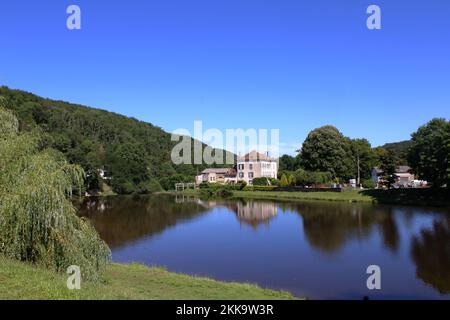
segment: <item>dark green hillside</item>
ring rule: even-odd
[[[382,148],[393,152],[396,158],[398,165],[408,165],[407,156],[408,151],[412,144],[413,143],[409,140],[405,140],[407,141],[403,141],[395,143],[389,143],[382,146]]]
[[[19,118],[21,130],[29,131],[38,128],[46,133],[48,146],[52,147],[62,152],[70,162],[80,164],[88,174],[86,185],[90,191],[96,191],[101,189],[103,182],[99,177],[98,169],[105,169],[111,178],[110,182],[115,192],[124,194],[133,193],[145,193],[160,190],[161,186],[165,188],[173,187],[174,182],[187,182],[199,171],[203,170],[207,165],[183,165],[177,166],[172,163],[170,157],[172,148],[174,144],[171,140],[171,136],[160,128],[153,125],[117,114],[93,108],[43,98],[23,91],[0,87],[0,96],[6,97],[6,107],[12,110]]]

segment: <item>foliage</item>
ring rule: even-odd
[[[381,160],[380,168],[383,172],[381,176],[381,184],[385,186],[389,189],[391,188],[393,184],[395,184],[398,179],[398,178],[395,174],[397,168],[395,159],[395,155],[392,151],[388,151],[381,157],[380,162]]]
[[[404,141],[393,143],[389,143],[382,146],[383,149],[392,151],[394,153],[397,165],[407,165],[408,163],[408,153],[412,143],[411,139],[406,141]]]
[[[450,152],[450,122],[443,119],[433,119],[427,124],[419,128],[418,131],[412,134],[412,144],[407,157],[412,168],[419,178],[430,182],[435,187],[440,187],[445,184],[449,185],[450,179],[450,170],[449,166]]]
[[[282,174],[280,182],[280,186],[283,187],[289,186],[289,183],[288,178],[286,174]]]
[[[288,155],[284,155],[280,157],[279,162],[279,170],[282,171],[294,171],[298,169],[299,167],[299,158],[297,157],[293,157]]]
[[[330,172],[333,177],[339,177],[347,180],[355,176],[354,163],[354,158],[351,152],[351,145],[349,139],[345,137],[333,126],[325,126],[311,131],[303,144],[300,155],[300,164],[305,170],[312,171]]]
[[[109,249],[89,223],[76,216],[74,207],[69,199],[73,192],[73,184],[81,184],[85,172],[78,166],[70,165],[61,154],[52,150],[41,150],[42,142],[37,131],[23,134],[18,133],[17,120],[12,117],[10,112],[0,108],[0,195],[0,254],[13,259],[32,262],[57,271],[65,271],[69,265],[80,265],[84,277],[94,279],[98,278],[98,272],[110,261],[110,253]]]
[[[270,184],[273,186],[280,186],[280,180],[273,178],[271,179],[270,180]]]
[[[267,186],[271,183],[270,182],[268,178],[254,178],[253,181],[253,185],[256,186]]]
[[[368,189],[374,189],[376,186],[375,182],[371,179],[365,179],[367,180],[363,180],[362,183],[363,188]]]
[[[314,172],[308,171],[301,169],[300,169],[295,172],[295,185],[300,186],[305,186],[318,185],[323,184],[330,183],[332,179],[332,175],[330,173],[326,172]]]
[[[191,183],[195,180],[193,176],[191,176],[180,174],[176,174],[171,176],[162,178],[160,181],[160,186],[166,190],[174,190],[175,188],[175,184],[180,183]]]
[[[377,165],[377,159],[376,154],[372,148],[368,140],[364,139],[354,139],[350,141],[351,155],[353,161],[354,171],[354,176],[357,176],[358,172],[358,165],[359,163],[360,179],[363,180],[370,178],[372,169]]]
[[[97,172],[100,168],[106,170],[116,193],[140,193],[148,188],[141,188],[156,179],[164,188],[169,185],[166,178],[179,174],[187,176],[194,176],[209,166],[205,164],[197,165],[174,165],[171,160],[171,152],[174,145],[178,143],[171,141],[171,135],[154,125],[102,110],[42,98],[32,94],[17,90],[12,90],[6,87],[0,87],[0,94],[6,98],[7,106],[18,117],[20,128],[24,131],[30,131],[39,127],[45,134],[47,145],[62,152],[70,163],[80,165],[91,179],[86,182],[89,191],[98,191],[101,185]],[[225,152],[221,150],[215,150],[219,152]]]

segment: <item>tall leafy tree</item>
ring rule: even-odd
[[[38,264],[57,271],[65,271],[69,265],[79,265],[85,278],[98,279],[99,271],[110,261],[110,250],[90,224],[77,216],[70,199],[73,191],[73,185],[82,183],[83,171],[79,166],[69,164],[60,153],[49,149],[43,149],[38,130],[31,133],[19,133],[17,120],[11,113],[0,106],[0,254],[11,258]]]
[[[389,189],[397,182],[398,178],[395,174],[397,169],[396,162],[396,158],[394,152],[390,150],[387,150],[381,157],[380,161],[381,161],[380,169],[383,171],[381,178],[382,178],[382,183],[385,184],[388,189]]]
[[[447,183],[447,187],[450,180],[449,174],[450,144],[450,122],[444,119],[440,119],[436,118],[418,129],[418,131],[412,134],[412,145],[409,150],[408,157],[409,163],[413,170],[420,178],[431,182],[434,187],[439,187]]]
[[[335,177],[341,178],[345,180],[355,177],[356,173],[354,169],[354,164],[350,141],[336,128],[328,125],[311,131],[303,144],[300,155],[300,162],[302,167],[307,170],[312,171],[330,172]]]
[[[351,141],[351,154],[353,161],[354,166],[355,174],[359,179],[358,184],[362,181],[371,177],[371,171],[376,163],[376,155],[367,139],[355,139]]]

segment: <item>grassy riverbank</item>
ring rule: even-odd
[[[400,205],[429,206],[440,206],[438,207],[450,206],[450,194],[449,189],[442,188],[437,190],[431,189],[403,189],[381,190],[355,190],[340,192],[297,192],[275,191],[232,191],[232,198],[279,200],[300,201],[334,201],[357,202],[374,203]],[[185,190],[185,194],[201,196],[200,190]]]
[[[14,261],[0,257],[0,299],[24,299],[29,300],[66,299],[109,300],[113,299],[152,300],[206,300],[210,299],[227,300],[244,299],[248,300],[281,299],[294,299],[289,293],[263,289],[254,285],[247,284],[225,283],[203,278],[171,273],[161,268],[150,268],[135,264],[130,265],[112,264],[108,266],[102,283],[82,283],[82,290],[69,291],[66,286],[67,275],[59,274],[21,262]]]

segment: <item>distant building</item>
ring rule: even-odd
[[[206,169],[199,175],[195,179],[197,184],[206,183],[233,184],[243,181],[250,185],[252,184],[254,178],[262,178],[264,177],[277,179],[278,167],[277,159],[268,156],[254,151],[253,151],[237,159],[237,170],[233,168],[210,168]]]
[[[400,187],[410,187],[415,179],[415,175],[411,173],[411,168],[408,166],[398,166],[396,170],[395,174],[398,178],[397,182],[393,186]],[[372,179],[376,185],[377,188],[379,188],[381,183],[382,183],[382,179],[381,176],[385,173],[380,168],[376,167],[372,169]]]
[[[232,168],[208,168],[203,171],[200,175],[196,177],[196,184],[207,183],[231,184],[236,183],[236,170]]]
[[[277,159],[273,158],[263,154],[253,151],[244,156],[237,159],[237,181],[244,181],[251,185],[254,178],[277,178],[278,170],[278,166]]]

